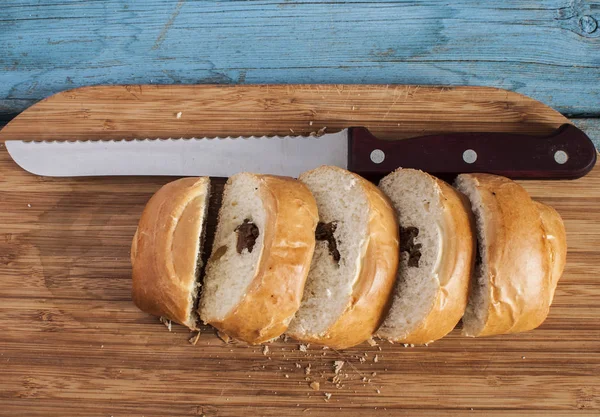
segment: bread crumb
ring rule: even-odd
[[[317,131],[317,136],[320,136],[324,135],[327,128],[325,125],[324,127],[323,127]]]
[[[159,319],[160,322],[164,324],[167,328],[170,333],[172,329],[172,325],[171,320],[168,319],[162,316]]]
[[[197,333],[188,340],[190,344],[194,345],[194,347],[197,343],[200,337],[200,331],[197,332]]]
[[[332,394],[330,393],[324,393],[325,399],[325,401],[327,401],[331,398]]]
[[[334,361],[334,365],[333,366],[335,375],[336,374],[338,374],[341,370],[343,367],[345,362],[340,360],[336,360],[338,361]]]
[[[403,344],[403,345],[406,349],[409,345],[407,344]]]
[[[217,331],[217,336],[225,343],[229,343],[231,339],[227,334]]]
[[[361,363],[367,362],[365,361],[367,360],[363,357],[359,357],[360,364]]]
[[[309,121],[309,126],[312,126],[313,125],[313,121]]]
[[[295,131],[291,128],[289,128],[289,129],[292,134],[295,134]]]
[[[411,349],[412,348],[416,346],[414,344],[410,344]]]
[[[373,359],[373,362],[377,363],[379,360],[379,359],[378,355],[375,355]]]
[[[282,337],[284,342],[287,342],[289,340],[289,336],[286,334],[285,333]]]
[[[524,356],[522,356],[522,359],[526,359],[526,357]]]
[[[321,349],[326,350],[331,349],[327,346],[322,346],[324,347]]]
[[[378,350],[381,351],[382,351],[382,348],[379,346],[378,345]]]
[[[176,118],[179,119],[181,118],[182,114],[182,112],[178,112],[176,115]]]
[[[337,385],[338,384],[342,381],[341,380],[339,376],[337,375],[335,375],[332,379],[331,377],[331,382]]]
[[[29,202],[27,205],[28,208],[31,208],[31,204]]]
[[[265,357],[269,352],[269,346],[265,345],[264,347],[263,345],[262,353]]]
[[[295,363],[296,368],[301,368],[302,367],[300,363]]]
[[[365,351],[363,355],[365,356],[363,357],[368,357],[368,353],[366,352]]]
[[[363,377],[362,379],[363,380],[361,381],[366,383],[367,381],[367,377]]]
[[[307,352],[308,347],[310,346],[309,344],[305,345],[306,344],[300,344],[299,346],[299,350],[302,352]]]
[[[285,378],[289,378],[289,375],[287,374],[285,374]]]
[[[316,391],[320,390],[320,383],[315,381],[314,381],[309,384],[310,388]]]
[[[374,377],[377,375],[376,371],[375,373],[374,371],[371,376]]]
[[[378,389],[376,389],[376,393],[379,394],[382,392]]]
[[[376,346],[377,346],[377,342],[372,338],[369,338],[367,341],[368,344],[373,347]]]
[[[311,372],[311,364],[309,364],[305,367],[304,371],[305,375],[309,375]]]

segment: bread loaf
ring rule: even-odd
[[[467,307],[463,320],[463,334],[469,336],[484,336],[519,332],[530,330],[540,325],[547,317],[557,283],[564,266],[566,251],[564,226],[560,217],[553,209],[533,201],[525,190],[515,182],[504,177],[486,174],[465,174],[457,176],[456,185],[470,200],[476,219],[478,238],[478,253]]]

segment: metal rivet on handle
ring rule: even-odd
[[[371,152],[370,157],[371,161],[376,164],[379,164],[383,162],[385,158],[385,154],[382,150],[378,149],[376,149]]]
[[[477,159],[477,154],[474,150],[470,149],[468,149],[463,152],[463,161],[469,164],[473,164]]]
[[[565,151],[559,150],[555,152],[554,157],[555,161],[559,164],[565,164],[568,160],[568,155]]]

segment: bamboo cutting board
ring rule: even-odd
[[[292,339],[269,344],[269,351],[220,340],[210,328],[204,326],[196,346],[187,341],[193,334],[174,324],[170,333],[158,320],[139,311],[130,300],[129,246],[140,214],[151,194],[173,177],[52,179],[37,177],[20,170],[9,157],[1,142],[11,139],[89,139],[307,133],[326,127],[328,132],[352,125],[364,125],[381,137],[393,139],[438,132],[490,130],[547,134],[567,119],[540,103],[518,94],[491,88],[392,86],[175,86],[92,87],[63,92],[34,105],[6,126],[0,133],[0,415],[59,416],[164,416],[187,415],[223,416],[258,415],[274,416],[379,415],[450,416],[545,415],[600,415],[600,167],[577,181],[521,182],[535,198],[554,206],[565,219],[569,248],[566,270],[558,286],[550,316],[541,327],[528,333],[478,339],[462,338],[457,330],[429,346],[408,347],[382,342],[377,346],[363,345],[340,352],[310,346],[305,353]],[[334,360],[344,361],[339,388],[332,383]],[[308,387],[312,380],[321,383],[318,392]]]

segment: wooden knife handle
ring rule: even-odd
[[[359,174],[369,177],[377,177],[388,173],[400,167],[420,169],[433,174],[445,176],[463,173],[483,172],[506,176],[515,179],[575,179],[587,174],[593,167],[596,161],[597,152],[593,143],[585,133],[573,125],[565,124],[548,136],[543,137],[509,133],[452,133],[426,136],[400,140],[380,140],[363,127],[349,128],[348,169]]]

